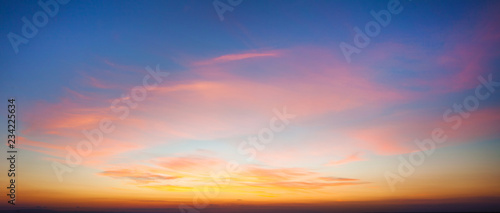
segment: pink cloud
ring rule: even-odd
[[[216,57],[207,61],[229,61],[233,63],[203,63],[191,62],[187,63],[188,72],[177,74],[176,81],[169,81],[148,92],[148,98],[139,104],[125,120],[119,120],[109,109],[110,102],[115,99],[96,94],[82,94],[74,92],[75,97],[88,97],[83,99],[65,98],[58,103],[38,103],[36,112],[28,116],[24,133],[27,139],[39,135],[50,134],[58,138],[48,142],[60,147],[74,144],[85,139],[80,130],[96,128],[100,119],[108,118],[116,122],[117,130],[107,137],[105,145],[96,148],[93,155],[98,156],[89,160],[89,164],[96,165],[122,153],[169,143],[187,140],[217,140],[252,135],[273,116],[272,109],[287,106],[290,112],[297,115],[294,125],[300,126],[315,122],[321,124],[332,115],[353,114],[353,112],[378,113],[385,108],[424,99],[421,93],[398,89],[373,81],[378,70],[360,65],[346,65],[341,58],[324,49],[316,47],[298,47],[290,49],[260,53],[243,53]],[[351,153],[355,150],[369,151],[378,154],[390,154],[403,153],[413,149],[408,144],[429,126],[436,123],[435,119],[422,117],[415,111],[416,115],[403,118],[395,117],[393,121],[382,120],[378,123],[365,122],[354,126],[344,125],[328,131],[308,145],[298,144],[301,149],[291,148],[280,153],[277,151],[259,155],[258,160],[271,166],[273,158],[284,162],[295,157],[299,161],[310,156],[325,156],[330,153],[328,149],[347,142],[334,140],[333,135],[340,134],[348,139],[349,147],[338,151],[337,155]],[[196,159],[179,159],[175,158],[164,159],[163,164],[179,168],[188,168],[199,164]],[[356,155],[352,155],[343,160],[332,161],[327,165],[337,165],[361,159]],[[255,68],[253,72],[247,71],[249,67]],[[51,153],[58,158],[62,155]],[[399,45],[394,45],[393,49],[398,49]],[[99,82],[100,86],[108,82]],[[405,123],[409,119],[413,124]],[[477,69],[471,65],[470,70]]]
[[[271,52],[251,53],[245,53],[231,54],[225,55],[210,59],[196,62],[193,63],[193,65],[198,66],[203,65],[207,65],[219,63],[234,61],[242,60],[251,58],[262,57],[275,57],[279,55],[279,53],[275,51],[276,52]]]
[[[245,54],[241,54],[223,55],[212,60],[217,61],[229,61],[240,60],[250,58],[258,57],[277,56],[277,54],[275,53],[243,53]]]
[[[497,47],[499,43],[500,29],[496,20],[500,17],[496,11],[499,7],[495,5],[484,12],[476,14],[468,14],[457,20],[455,25],[446,27],[429,35],[434,42],[442,44],[442,47],[433,49],[411,43],[394,41],[374,44],[361,55],[362,63],[383,68],[371,73],[375,76],[389,77],[395,71],[406,72],[410,71],[412,78],[396,81],[392,85],[414,88],[424,88],[422,99],[430,95],[453,93],[474,88],[477,84],[477,76],[487,73],[494,72],[492,63],[498,55]]]
[[[344,159],[331,161],[324,166],[333,166],[345,164],[352,162],[365,160],[359,156],[362,154],[359,152],[357,152],[350,155],[345,158]]]
[[[201,173],[201,171],[214,170],[219,167],[223,169],[227,162],[221,159],[210,157],[190,155],[191,156],[172,157],[168,157],[156,158],[150,161],[154,164],[162,167],[171,171],[188,172],[192,172]]]

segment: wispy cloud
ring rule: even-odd
[[[203,65],[207,65],[226,62],[235,61],[253,58],[260,57],[275,57],[279,56],[279,52],[273,51],[275,52],[270,52],[250,53],[245,53],[229,54],[206,60],[196,62],[192,63],[197,66]]]
[[[360,152],[356,152],[340,160],[335,160],[331,161],[324,166],[333,166],[345,164],[352,162],[365,160],[362,158],[361,157],[362,153]]]
[[[158,174],[154,174],[147,172],[143,172],[135,170],[129,169],[121,169],[117,170],[110,170],[104,171],[99,173],[100,175],[123,179],[123,178],[130,179],[138,183],[145,184],[147,183],[158,182],[162,180],[170,180],[178,178],[179,177],[171,176],[167,176]]]

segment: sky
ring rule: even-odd
[[[14,98],[16,111],[16,206],[8,204],[9,196],[3,196],[1,209],[107,210],[120,208],[180,212],[220,212],[259,206],[315,210],[336,209],[342,212],[378,210],[421,211],[424,204],[432,210],[449,210],[457,207],[449,203],[473,204],[476,210],[499,210],[500,186],[500,130],[500,3],[496,1],[265,1],[261,0],[169,1],[4,1],[0,5],[0,73],[2,112],[7,113],[8,99]],[[6,176],[10,163],[6,159],[0,164],[2,185],[8,187],[11,177]],[[0,137],[8,139],[7,116],[0,126]],[[3,146],[2,157],[9,158],[8,147]]]

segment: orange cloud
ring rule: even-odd
[[[246,177],[253,178],[257,178],[258,180],[269,181],[288,180],[286,179],[302,178],[317,175],[317,173],[306,170],[308,169],[298,168],[286,168],[268,169],[252,166],[248,166],[241,174]]]
[[[159,182],[161,180],[169,180],[178,178],[179,177],[171,176],[167,176],[158,174],[154,174],[147,172],[141,172],[136,170],[128,169],[120,169],[118,170],[109,170],[99,173],[100,175],[107,176],[115,178],[125,178],[133,180],[137,182],[138,183],[143,184],[155,182]]]
[[[359,179],[346,178],[334,177],[322,177],[318,178],[318,179],[326,181],[358,181]]]
[[[292,181],[290,182],[282,182],[260,183],[249,183],[248,185],[252,186],[269,187],[276,187],[295,190],[301,189],[303,190],[318,189],[327,187],[338,186],[355,185],[366,184],[366,182],[338,182],[334,183],[316,182],[308,182]]]

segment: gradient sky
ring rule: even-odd
[[[402,12],[392,16],[391,21],[359,54],[353,54],[351,63],[347,63],[338,45],[343,42],[353,45],[354,29],[374,20],[369,11],[387,10],[387,1],[244,1],[220,20],[211,1],[73,1],[61,6],[55,17],[15,53],[6,35],[10,32],[21,34],[23,16],[30,18],[40,9],[36,1],[2,1],[0,8],[1,35],[0,72],[2,109],[6,109],[8,98],[15,97],[17,102],[19,156],[18,201],[21,206],[69,207],[155,207],[193,205],[194,190],[215,186],[209,174],[224,171],[228,162],[238,162],[238,171],[231,174],[231,185],[219,188],[220,194],[209,199],[209,204],[260,203],[324,203],[342,201],[373,201],[403,199],[463,199],[500,196],[500,128],[500,88],[490,94],[456,129],[451,128],[456,123],[443,120],[443,113],[475,93],[480,77],[500,82],[500,3],[496,1],[401,1]],[[419,149],[414,141],[429,138],[436,127],[444,129],[448,138],[409,176],[392,191],[385,177],[387,171],[397,173],[401,155],[405,158]],[[53,169],[53,162],[66,163],[67,147],[73,147],[86,138],[82,131],[97,128],[102,118],[110,119],[117,127],[75,167],[59,181]],[[110,108],[114,99],[130,98],[129,92],[148,75],[147,66],[154,68],[158,65],[161,71],[171,73],[155,88],[147,91],[147,97],[122,120]],[[251,160],[238,150],[241,143],[268,126],[275,113],[283,109],[296,116]],[[6,122],[0,122],[0,137],[7,138]],[[0,176],[3,184],[8,182],[6,174]],[[1,169],[6,172],[8,164],[2,161]]]

